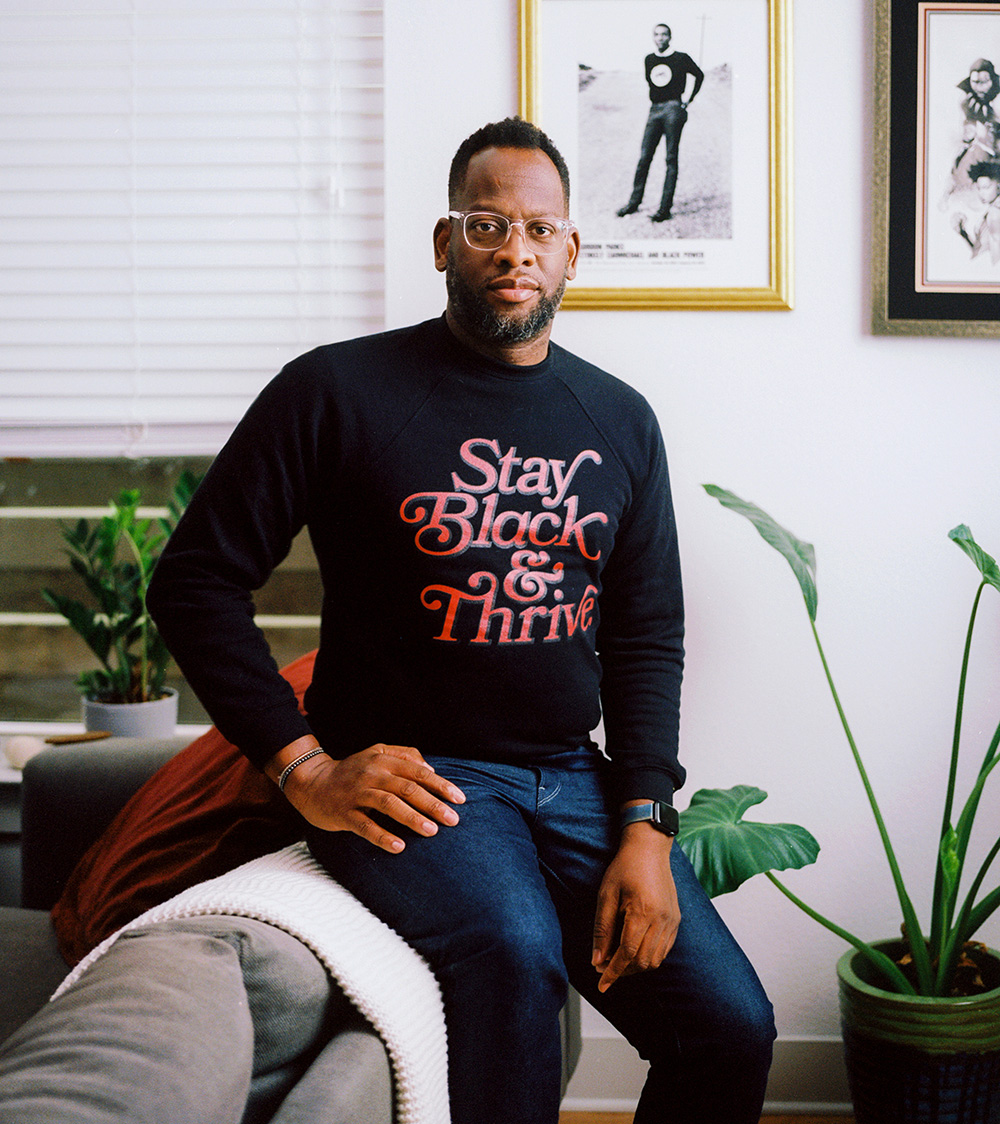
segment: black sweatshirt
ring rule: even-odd
[[[692,95],[697,93],[704,79],[704,73],[691,57],[683,52],[673,51],[666,55],[651,53],[645,57],[644,66],[650,100],[653,105],[684,99],[688,74],[695,76],[696,82]]]
[[[459,344],[442,318],[413,327],[322,347],[291,362],[262,392],[215,461],[162,555],[149,592],[149,607],[176,661],[221,731],[259,767],[290,741],[313,731],[331,756],[342,757],[379,742],[415,746],[421,753],[527,763],[588,741],[603,712],[607,753],[614,765],[618,799],[669,799],[685,777],[677,759],[683,628],[680,571],[665,455],[656,418],[636,390],[553,344],[543,363],[524,367],[489,360]],[[325,589],[319,652],[303,718],[253,619],[252,592],[264,583],[303,526],[308,526]]]

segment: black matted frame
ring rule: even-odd
[[[1000,337],[1000,265],[996,271],[996,285],[980,286],[978,291],[961,291],[962,285],[952,285],[949,291],[930,291],[923,282],[921,255],[925,228],[936,200],[925,182],[927,104],[954,95],[954,113],[958,115],[962,94],[957,85],[960,74],[940,88],[928,89],[928,56],[933,34],[927,31],[935,14],[996,16],[996,41],[1000,47],[1000,4],[993,0],[875,0],[875,110],[873,184],[873,331],[877,334]],[[985,53],[986,44],[970,41],[968,64]],[[1000,57],[993,60],[1000,69]]]

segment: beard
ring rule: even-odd
[[[550,294],[542,293],[532,312],[522,316],[499,312],[490,305],[484,296],[462,278],[449,251],[446,273],[446,284],[450,309],[466,330],[483,343],[506,346],[529,342],[537,338],[552,322],[563,298],[566,282],[565,276],[556,291]]]

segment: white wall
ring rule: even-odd
[[[553,338],[640,388],[661,418],[670,457],[686,585],[689,657],[683,705],[682,752],[691,780],[677,798],[682,805],[696,788],[754,782],[771,794],[759,818],[802,822],[824,846],[818,865],[787,878],[800,895],[867,939],[895,933],[899,919],[885,863],[812,644],[805,613],[790,571],[745,522],[704,496],[699,483],[715,482],[757,502],[797,534],[815,543],[819,561],[820,633],[919,907],[926,906],[965,623],[977,580],[971,564],[945,537],[949,528],[966,521],[987,551],[1000,552],[1000,375],[996,342],[870,336],[871,19],[867,4],[833,6],[798,0],[794,32],[796,308],[791,313],[562,311]],[[462,51],[456,33],[471,10],[464,0],[387,0],[387,307],[390,326],[438,314],[444,303],[443,282],[431,265],[431,228],[446,208],[446,170],[457,143],[481,124],[517,110],[515,0],[476,0],[479,41],[495,44],[490,50]],[[844,947],[760,880],[719,903],[774,999],[782,1040],[828,1042],[838,1031],[833,963]],[[997,718],[999,600],[988,590],[976,656],[980,659],[968,708],[969,760],[979,762]],[[995,781],[979,821],[1000,823],[1000,782]],[[994,918],[984,937],[1000,945],[1000,919]],[[606,1033],[594,1017],[584,1027],[593,1038]]]

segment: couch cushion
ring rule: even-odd
[[[213,727],[166,764],[134,796],[77,865],[51,915],[62,954],[73,965],[101,941],[136,916],[185,889],[261,855],[280,849],[302,836],[304,823],[274,785]],[[300,702],[310,681],[315,655],[314,651],[287,666],[282,673],[293,687]]]
[[[55,934],[47,911],[0,907],[0,962],[3,972],[2,1002],[0,1006],[0,1042],[4,1041],[23,1023],[43,1007],[67,973],[67,966],[57,947]]]
[[[271,1124],[390,1124],[394,1121],[392,1076],[385,1045],[358,1015],[354,1029],[346,1029],[333,1037],[283,1101],[271,1120]]]
[[[22,907],[49,911],[60,896],[78,862],[136,792],[165,763],[188,744],[191,738],[139,738],[112,737],[98,742],[52,746],[31,758],[24,768],[21,790],[22,824],[21,834]]]

